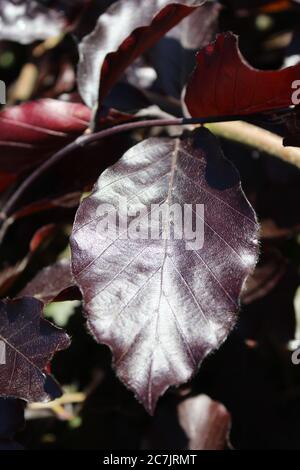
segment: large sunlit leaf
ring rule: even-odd
[[[0,302],[0,396],[19,398],[30,402],[35,401],[48,401],[60,395],[59,387],[53,378],[46,373],[46,369],[55,352],[67,348],[69,344],[69,339],[65,332],[42,318],[42,310],[43,304],[38,300],[28,297]]]
[[[81,95],[86,104],[92,108],[96,106],[99,100],[100,104],[127,67],[132,62],[147,49],[156,43],[164,34],[188,15],[193,12],[196,7],[202,5],[207,0],[181,0],[177,1],[163,0],[119,0],[108,8],[104,14],[100,16],[94,31],[84,38],[79,47],[80,57],[78,72],[78,84]]]
[[[247,115],[287,107],[293,104],[293,82],[300,78],[300,64],[276,71],[263,71],[252,68],[242,56],[239,50],[237,37],[231,33],[219,34],[216,41],[200,51],[197,56],[197,66],[190,79],[186,91],[185,102],[189,112],[193,117],[202,117],[232,115]]]
[[[132,390],[149,412],[153,413],[157,401],[170,385],[177,385],[189,380],[205,356],[224,341],[236,321],[240,292],[246,278],[255,266],[257,253],[257,225],[254,213],[242,191],[237,171],[224,157],[214,136],[205,128],[181,139],[151,138],[130,149],[115,166],[103,173],[92,195],[83,201],[77,215],[71,239],[74,276],[83,293],[89,329],[98,341],[109,346],[113,352],[115,368],[120,379]],[[109,204],[117,209],[120,196],[127,198],[128,209],[134,214],[147,208],[150,220],[158,211],[152,204],[172,206],[175,202],[183,210],[185,204],[192,205],[189,213],[193,216],[197,237],[204,229],[204,245],[190,245],[185,231],[181,240],[171,229],[170,239],[162,240],[162,235],[173,225],[171,212],[160,228],[159,237],[154,240],[149,237],[144,240],[124,237],[125,230],[107,236],[100,228],[102,204]],[[147,218],[147,213],[142,212],[140,221],[141,229]],[[117,229],[118,222],[112,219],[110,224]],[[199,210],[204,204],[204,214]],[[121,216],[122,226],[126,216]]]

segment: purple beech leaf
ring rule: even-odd
[[[14,300],[0,300],[0,396],[18,398],[30,402],[36,401],[43,402],[48,401],[60,395],[60,390],[55,380],[45,371],[54,354],[58,351],[67,348],[71,342],[65,332],[42,318],[42,312],[43,304],[38,300],[28,297]]]
[[[223,404],[212,400],[206,395],[197,395],[199,396],[189,398],[183,401],[178,407],[178,416],[180,424],[189,440],[188,445],[188,450],[223,450],[227,447],[231,425],[231,416]]]
[[[70,193],[57,197],[49,195],[49,197],[44,199],[34,201],[22,207],[11,215],[10,219],[12,223],[18,220],[33,214],[41,213],[44,211],[53,209],[68,209],[77,208],[79,204],[80,200],[82,196],[82,192],[76,192]]]
[[[80,93],[84,101],[89,107],[94,108],[99,100],[102,105],[103,100],[128,66],[147,49],[154,45],[168,31],[198,7],[204,4],[206,0],[181,0],[177,1],[163,0],[119,0],[108,8],[99,18],[95,28],[89,35],[85,36],[79,47],[80,58],[78,70],[78,84]]]
[[[0,151],[1,149],[0,161],[1,173],[4,172],[8,174],[19,174],[38,165],[54,153],[75,139],[87,129],[90,116],[90,111],[87,107],[80,103],[69,103],[57,100],[47,99],[40,99],[42,100],[30,101],[17,106],[8,107],[0,112]]]
[[[9,290],[14,284],[29,265],[32,259],[38,250],[49,241],[55,232],[56,228],[55,224],[50,224],[37,230],[31,240],[28,252],[23,259],[19,260],[15,265],[6,266],[0,272],[0,297],[4,297],[8,294]]]
[[[73,273],[83,295],[88,326],[96,340],[109,346],[113,352],[115,368],[119,377],[135,394],[149,412],[153,414],[158,398],[171,386],[187,382],[198,369],[205,356],[222,344],[236,322],[240,293],[245,280],[255,267],[258,248],[257,238],[258,228],[254,212],[244,196],[237,171],[224,157],[214,136],[203,128],[182,138],[150,138],[130,149],[117,164],[102,174],[92,195],[83,201],[77,214],[71,238]],[[117,208],[120,195],[127,198],[128,206],[134,213],[147,208],[140,221],[141,228],[150,211],[154,215],[153,204],[179,204],[181,211],[186,203],[193,206],[194,223],[204,227],[204,246],[193,250],[185,237],[177,240],[172,232],[170,240],[152,239],[124,239],[124,230],[108,237],[98,229],[101,216],[98,212],[107,203]],[[196,204],[204,204],[204,217],[199,215]],[[167,218],[163,227],[164,231],[172,227],[171,219]],[[117,223],[111,220],[113,227],[117,229]],[[121,216],[122,225],[125,219]]]
[[[29,296],[37,298],[45,304],[53,301],[76,300],[80,298],[80,294],[75,295],[75,299],[74,300],[75,288],[75,282],[72,275],[70,261],[69,259],[64,259],[58,261],[52,265],[44,268],[30,281],[20,293],[20,296]]]
[[[218,35],[215,41],[198,52],[197,57],[197,65],[189,80],[184,98],[187,109],[192,117],[224,116],[229,115],[247,115],[265,112],[288,107],[293,105],[293,82],[299,78],[300,72],[300,64],[279,70],[259,70],[250,66],[240,52],[237,36],[230,32],[226,32]]]
[[[248,277],[247,282],[245,283],[241,298],[243,304],[249,304],[268,295],[277,285],[282,278],[286,273],[288,266],[288,260],[281,254],[279,250],[270,249],[260,255],[260,262],[256,267],[252,275]]]
[[[81,103],[76,103],[50,99],[40,99],[33,101],[29,101],[17,106],[6,107],[0,114],[0,191],[11,183],[9,175],[17,175],[37,166],[56,152],[67,145],[85,132],[88,127],[91,116],[91,110]],[[107,110],[98,120],[98,127],[102,129],[131,120],[132,116],[113,110]]]

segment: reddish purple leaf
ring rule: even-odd
[[[8,173],[0,171],[0,192],[1,192],[5,191],[8,187],[14,183],[16,179],[16,176],[13,174]]]
[[[10,224],[12,224],[17,220],[36,214],[46,211],[62,209],[77,209],[79,203],[83,193],[78,191],[73,193],[65,194],[57,197],[52,194],[50,194],[46,199],[36,200],[24,206],[21,203],[21,208],[17,210],[12,214],[10,216]],[[82,186],[84,187],[84,181]]]
[[[45,370],[55,352],[67,348],[71,342],[65,332],[42,318],[42,310],[43,304],[37,300],[29,297],[25,297],[20,299],[0,301],[0,396],[19,398],[29,402],[38,401],[47,401],[60,395],[59,387],[53,378],[46,374]]]
[[[91,116],[91,110],[81,103],[72,103],[49,99],[43,99],[35,101],[28,102],[19,106],[9,107],[0,113],[0,190],[9,185],[13,177],[37,165],[80,135],[87,129]],[[99,121],[99,127],[104,128],[128,120],[130,116],[110,109]]]
[[[46,173],[33,184],[28,189],[18,201],[8,211],[9,218],[6,223],[11,224],[20,219],[40,213],[48,212],[48,218],[45,222],[66,222],[71,218],[70,222],[72,223],[83,192],[90,191],[98,177],[107,167],[115,163],[132,144],[132,140],[125,132],[99,141],[92,145],[86,146],[79,146],[71,152],[56,164],[49,168]]]
[[[89,109],[84,105],[77,103],[71,103],[48,99],[44,99],[25,103],[21,105],[7,108],[0,113],[0,136],[1,134],[0,147],[1,151],[0,162],[1,171],[14,173],[18,173],[38,164],[58,149],[64,146],[79,135],[83,133],[88,126],[90,115]]]
[[[12,266],[7,266],[2,270],[0,272],[0,297],[4,297],[9,291],[11,287],[18,279],[28,266],[32,260],[33,256],[51,237],[56,230],[56,226],[53,224],[49,224],[36,231],[33,237],[30,242],[29,250],[25,257],[16,264]]]
[[[261,71],[251,67],[242,56],[239,50],[237,37],[231,33],[225,33],[218,36],[216,41],[199,52],[197,56],[197,66],[191,77],[186,90],[185,102],[189,112],[193,117],[203,117],[233,115],[247,115],[287,107],[293,104],[292,99],[293,90],[292,83],[300,77],[300,64],[277,71]]]
[[[80,45],[80,59],[78,73],[78,83],[80,92],[84,102],[93,109],[98,103],[103,104],[103,100],[128,66],[146,50],[155,44],[164,34],[207,0],[180,0],[176,2],[168,0],[120,0],[108,8],[104,14],[100,16],[93,32],[84,38]]]
[[[248,304],[266,296],[274,289],[285,274],[287,270],[288,264],[287,259],[283,257],[279,251],[269,249],[261,255],[260,262],[245,284],[242,295],[242,300],[243,304]]]
[[[117,375],[133,391],[149,412],[153,413],[157,401],[170,385],[178,385],[189,380],[205,356],[221,345],[236,322],[240,291],[246,278],[255,266],[257,254],[257,225],[254,213],[242,191],[237,171],[224,157],[214,136],[204,128],[182,139],[154,138],[142,142],[127,152],[118,163],[101,176],[92,195],[83,201],[77,215],[71,240],[74,277],[82,291],[89,328],[96,339],[112,348]],[[148,214],[152,204],[178,203],[182,211],[185,204],[193,204],[194,215],[196,204],[205,204],[204,218],[197,213],[196,222],[204,227],[204,246],[187,249],[187,237],[176,241],[172,235],[171,240],[125,239],[119,234],[107,236],[99,231],[100,215],[96,213],[104,203],[117,207],[120,196],[128,198],[130,209],[135,213],[147,206]],[[172,220],[168,218],[160,232],[172,226]]]
[[[53,301],[77,300],[76,299],[80,298],[80,294],[75,290],[75,283],[71,271],[70,260],[66,259],[58,261],[52,265],[45,268],[39,272],[33,280],[28,283],[24,289],[20,292],[20,296],[32,296],[46,304]]]
[[[224,406],[220,403],[212,400],[206,395],[197,395],[199,396],[185,399],[178,407],[178,415],[180,424],[188,438],[188,450],[224,450],[228,445],[231,423],[231,418],[230,414]]]
[[[30,253],[32,254],[35,252],[43,245],[45,241],[49,241],[49,238],[53,237],[53,235],[55,232],[57,228],[55,224],[49,224],[42,227],[36,231],[30,242]]]

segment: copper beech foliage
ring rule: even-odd
[[[38,273],[36,277],[31,280],[19,294],[21,296],[31,296],[41,301],[45,304],[55,301],[75,300],[81,297],[75,286],[75,282],[71,272],[70,260],[66,259],[63,259],[45,268]]]
[[[87,328],[97,342],[108,346],[113,354],[112,365],[118,377],[135,395],[150,415],[154,414],[158,400],[171,386],[178,386],[191,380],[206,357],[221,346],[237,323],[241,300],[250,303],[265,296],[285,275],[287,264],[279,255],[269,257],[255,270],[259,252],[259,226],[256,214],[247,197],[257,204],[252,192],[245,194],[240,174],[224,153],[217,138],[204,127],[184,128],[185,124],[203,124],[208,120],[256,118],[268,112],[284,111],[288,129],[286,144],[298,145],[299,112],[290,113],[293,81],[300,78],[300,64],[277,70],[258,70],[248,64],[239,50],[238,37],[230,31],[217,35],[219,15],[224,3],[235,11],[237,3],[199,0],[109,0],[102,2],[77,1],[23,2],[0,0],[0,38],[30,44],[37,40],[72,31],[72,59],[77,69],[77,78],[69,95],[48,99],[39,96],[0,110],[0,235],[2,252],[8,255],[1,266],[0,286],[4,299],[0,301],[0,412],[16,424],[0,427],[0,446],[14,447],[13,435],[22,425],[23,401],[48,401],[60,394],[59,386],[48,372],[53,353],[68,348],[70,341],[66,333],[45,320],[41,311],[47,303],[82,298]],[[192,213],[204,230],[204,244],[187,250],[187,239],[167,239],[124,239],[117,231],[115,237],[107,238],[98,230],[100,206],[109,204],[117,207],[120,196],[126,197],[132,211],[175,203],[183,210],[186,205],[204,205],[204,214]],[[223,448],[229,431],[230,417],[224,406],[204,397],[181,406],[180,419],[189,437],[191,448]],[[144,75],[133,76],[139,69],[137,58],[157,77],[147,91],[147,100],[159,96],[154,104],[170,103],[180,112],[183,106],[192,118],[166,116],[156,107],[136,115],[136,101],[126,113],[107,104],[119,85],[131,85],[135,92],[142,93]],[[45,239],[59,226],[69,244],[69,222],[73,227],[70,239],[72,260],[52,260],[51,252],[45,263],[24,282],[22,276]],[[244,14],[260,8],[274,8],[274,1],[242,1]],[[92,3],[97,15],[84,25],[83,12],[88,11]],[[193,415],[206,409],[207,419],[194,424]],[[222,426],[217,445],[211,435],[221,421]],[[161,231],[172,229],[174,221],[170,215]],[[142,131],[139,127],[159,127],[155,135]],[[11,240],[16,245],[12,253],[7,248]],[[201,431],[201,438],[193,434],[194,426]],[[166,119],[148,123],[152,116]],[[172,124],[178,125],[174,134],[168,128]],[[210,410],[216,413],[214,420],[209,417]]]
[[[262,71],[254,69],[246,62],[238,48],[238,38],[230,32],[218,35],[216,41],[200,51],[197,55],[197,65],[188,83],[185,100],[189,113],[193,116],[201,117],[235,115],[246,115],[269,111],[292,106],[293,82],[300,78],[300,64],[277,71]]]
[[[45,370],[55,352],[67,348],[69,344],[69,339],[66,333],[51,324],[41,317],[43,303],[33,298],[25,297],[20,299],[1,301],[0,308],[1,322],[0,326],[1,358],[0,395],[13,397],[28,401],[47,401],[60,395],[60,390],[55,380]]]
[[[208,130],[202,129],[183,139],[153,139],[147,140],[130,149],[117,164],[101,176],[92,195],[82,203],[76,218],[71,240],[74,276],[83,293],[89,328],[97,340],[110,346],[114,355],[114,362],[118,375],[133,391],[149,412],[153,414],[158,398],[171,385],[178,385],[190,379],[206,355],[221,344],[235,324],[240,292],[244,281],[256,264],[258,228],[253,211],[242,192],[238,175],[230,163],[224,158],[215,138]],[[117,230],[114,238],[105,235],[98,227],[97,207],[108,203],[117,208],[120,196],[127,197],[130,210],[137,213],[143,205],[147,207],[149,215],[141,213],[137,228],[141,230],[144,222],[153,216],[153,204],[160,206],[165,203],[171,206],[176,203],[184,210],[184,204],[205,204],[204,219],[193,210],[198,223],[204,224],[204,246],[187,249],[187,239],[156,240],[126,239]],[[172,226],[171,218],[167,223]]]
[[[127,67],[139,56],[157,42],[164,34],[197,8],[204,4],[206,0],[182,0],[178,2],[171,2],[167,0],[130,0],[120,0],[115,3],[100,17],[96,26],[92,33],[84,38],[79,48],[80,58],[78,73],[78,84],[81,95],[86,104],[92,108],[100,104]],[[136,10],[140,14],[133,14]]]
[[[82,134],[88,126],[91,116],[91,110],[80,102],[67,102],[50,99],[42,99],[15,106],[9,107],[0,112],[0,130],[1,134],[0,147],[0,191],[4,189],[11,184],[11,179],[17,178],[25,172],[35,167]],[[110,109],[101,116],[98,121],[99,128],[104,128],[128,120],[130,116]]]

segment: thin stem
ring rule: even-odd
[[[8,200],[2,209],[0,215],[0,219],[5,220],[15,205],[31,185],[38,179],[50,168],[55,164],[80,147],[90,144],[100,139],[110,137],[116,134],[136,129],[142,127],[148,127],[168,125],[178,125],[182,124],[183,119],[175,119],[173,120],[153,120],[136,122],[119,125],[96,133],[82,136],[66,146],[56,153],[37,168],[25,179],[19,187]]]
[[[171,119],[160,119],[137,121],[123,124],[91,134],[81,136],[71,143],[56,153],[28,176],[11,196],[3,207],[0,213],[0,220],[6,220],[11,211],[29,187],[45,173],[50,168],[55,164],[80,147],[83,147],[101,139],[110,137],[117,134],[143,128],[189,125],[198,125],[210,122],[216,122],[221,118],[217,117],[210,117],[212,118],[200,119],[177,118]],[[239,119],[240,117],[231,116],[229,117],[222,117],[222,121]]]
[[[108,129],[97,132],[91,134],[83,135],[56,153],[32,172],[21,184],[15,192],[9,198],[3,207],[0,213],[0,221],[6,222],[14,207],[31,185],[43,175],[48,169],[74,151],[79,148],[90,144],[104,138],[107,138],[120,133],[127,132],[141,128],[176,126],[191,125],[201,125],[213,123],[217,123],[211,130],[217,134],[223,135],[223,129],[227,135],[228,129],[233,129],[229,133],[228,137],[234,140],[240,140],[246,143],[250,138],[252,146],[256,147],[256,139],[254,134],[258,132],[258,128],[247,136],[250,124],[243,123],[245,131],[241,133],[240,138],[238,136],[241,130],[240,125],[234,130],[231,126],[235,123],[227,121],[239,121],[241,116],[215,116],[208,118],[182,118],[160,119],[137,121],[121,124]],[[277,145],[275,154],[281,158],[294,163],[296,159],[292,158],[287,158],[288,151],[283,152],[279,150]],[[266,133],[267,132],[260,128],[260,132]],[[256,115],[252,115],[250,118],[255,119]],[[222,128],[222,123],[226,128]],[[225,124],[228,123],[228,128]],[[270,149],[263,149],[267,151]]]

